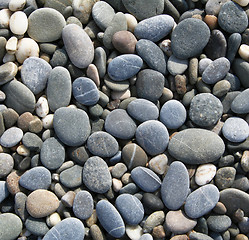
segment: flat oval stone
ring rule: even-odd
[[[92,62],[94,57],[94,49],[93,44],[90,38],[87,34],[82,28],[75,24],[69,24],[63,28],[62,35],[62,37],[66,51],[71,61],[76,67],[81,68],[85,68],[89,66]]]
[[[147,168],[139,166],[139,167],[134,168],[131,172],[131,176],[133,180],[139,188],[146,192],[153,192],[157,190],[161,185],[161,181],[159,177],[151,170]]]
[[[244,114],[249,113],[249,101],[248,103],[249,97],[249,89],[245,89],[245,90],[240,93],[240,94],[235,97],[231,104],[231,110],[235,113],[240,114]]]
[[[142,204],[139,199],[134,196],[130,194],[123,194],[118,196],[115,202],[115,205],[117,209],[123,218],[126,223],[130,225],[135,225],[139,224],[142,220],[144,216],[144,209]]]
[[[69,146],[79,146],[85,143],[85,142],[90,134],[91,130],[91,128],[88,115],[83,110],[79,109],[67,108],[63,107],[56,110],[54,115],[53,124],[55,132],[59,139],[65,144]]]
[[[173,53],[176,57],[181,59],[185,59],[199,55],[207,44],[209,40],[210,36],[210,31],[207,25],[202,21],[198,19],[190,18],[189,18],[180,22],[173,31],[172,33],[171,42],[171,48]],[[197,29],[201,30],[197,32],[196,29]]]
[[[35,104],[36,102],[35,97],[31,90],[22,83],[16,80],[12,80],[4,85],[2,88],[2,90],[6,95],[5,105],[10,108],[14,109],[18,114],[21,114],[25,112],[33,112],[35,108]]]
[[[0,199],[0,203],[9,196],[9,192],[8,190],[6,181],[0,181],[0,194],[1,192]]]
[[[135,135],[136,129],[136,125],[134,121],[129,116],[125,110],[121,109],[116,109],[109,113],[105,121],[105,130],[113,136],[122,139],[130,139]]]
[[[27,210],[30,215],[35,218],[40,218],[45,217],[56,211],[59,206],[59,201],[56,195],[53,193],[49,191],[41,189],[38,189],[29,194],[27,198],[26,205]]]
[[[78,187],[82,185],[82,172],[83,168],[82,167],[78,165],[75,165],[66,169],[60,173],[60,181],[65,187],[70,188],[74,188]],[[72,177],[73,176],[75,177]]]
[[[12,156],[10,154],[6,153],[0,153],[0,178],[3,178],[9,174],[12,170],[14,166],[14,160]]]
[[[153,156],[164,152],[166,149],[168,145],[169,141],[169,136],[168,131],[164,124],[156,120],[149,120],[139,125],[136,131],[136,140],[141,147],[149,154]]]
[[[42,147],[40,153],[40,159],[43,165],[47,168],[51,170],[53,170],[57,169],[62,165],[65,160],[65,149],[64,147],[58,139],[57,139],[53,137],[47,139],[43,142]]]
[[[135,100],[129,103],[127,109],[128,114],[135,119],[141,122],[144,122],[148,120],[155,120],[157,119],[159,115],[159,111],[156,105],[150,101],[149,101],[145,99],[135,99]]]
[[[224,78],[230,69],[230,63],[228,59],[224,57],[222,57],[215,60],[207,66],[202,75],[202,81],[208,84],[213,84]]]
[[[179,132],[172,137],[169,143],[168,150],[170,154],[175,158],[185,163],[190,164],[200,164],[212,162],[220,158],[224,152],[225,148],[225,145],[222,139],[218,135],[213,132],[203,129],[194,128],[190,129],[187,129]]]
[[[139,39],[147,39],[153,42],[157,42],[168,35],[171,31],[174,25],[174,19],[169,15],[164,14],[156,16],[147,18],[144,20],[139,22],[135,28],[134,32],[135,36]]]
[[[112,180],[111,175],[109,171],[108,166],[105,161],[101,158],[96,156],[93,156],[88,159],[84,165],[83,172],[83,182],[89,190],[90,190],[97,193],[104,193],[108,191],[111,187],[112,184]]]
[[[101,157],[111,157],[115,155],[118,151],[119,150],[119,146],[117,141],[113,136],[108,133],[101,131],[97,131],[90,135],[87,141],[87,147],[88,149],[93,155]]]
[[[16,75],[18,71],[18,68],[16,64],[12,62],[8,62],[0,66],[0,85],[2,85],[8,82],[13,79]]]
[[[96,205],[96,210],[98,219],[100,223],[107,232],[112,236],[116,238],[121,238],[125,233],[125,226],[122,218],[117,210],[111,203],[106,200],[100,200]]]
[[[225,215],[212,215],[207,218],[207,221],[208,227],[211,231],[218,232],[224,232],[231,226],[232,222],[230,218],[231,217],[229,217]]]
[[[78,77],[80,78],[75,79],[72,86],[73,94],[75,99],[80,103],[84,105],[89,106],[93,105],[97,103],[99,99],[99,92],[96,85],[95,84],[90,78],[82,77]]]
[[[187,197],[186,202],[184,206],[185,213],[191,218],[198,218],[204,215],[213,209],[218,202],[220,195],[218,188],[215,185],[209,184],[206,185],[201,187],[194,191]]]
[[[108,68],[108,74],[110,77],[112,79],[116,81],[122,81],[130,78],[137,74],[141,68],[143,63],[143,60],[138,56],[134,54],[124,54],[115,58],[109,63]]]
[[[202,164],[204,165],[200,165],[196,170],[195,177],[195,182],[200,186],[204,185],[208,183],[213,179],[216,174],[216,166],[213,164]]]
[[[232,69],[234,70],[234,74],[238,77],[241,83],[245,88],[249,88],[248,78],[247,77],[249,73],[249,63],[246,61],[240,58],[235,58],[233,62]]]
[[[108,75],[105,75],[104,80],[105,85],[111,90],[119,92],[126,91],[129,87],[130,85],[129,80],[119,81],[112,80]]]
[[[46,94],[47,97],[50,110],[54,112],[61,107],[67,107],[69,104],[71,100],[72,85],[71,81],[71,77],[69,72],[66,68],[59,66],[57,67],[56,67],[50,72],[47,83]]]
[[[56,10],[51,8],[41,8],[34,11],[29,15],[28,20],[28,35],[33,39],[38,42],[52,42],[58,40],[61,36],[62,31],[63,27],[67,24],[62,14]]]
[[[160,197],[156,196],[155,194],[149,193],[144,193],[143,196],[142,201],[145,208],[148,208],[155,211],[163,210],[164,206],[164,205]]]
[[[177,210],[182,206],[186,199],[189,192],[189,176],[188,171],[184,164],[182,162],[176,161],[170,165],[170,166],[165,177],[164,178],[161,187],[161,196],[164,203],[167,208],[171,210]]]
[[[25,226],[27,230],[31,232],[33,235],[40,236],[44,236],[49,230],[49,229],[44,219],[37,219],[29,216],[26,220],[25,222]]]
[[[9,148],[14,146],[18,144],[21,140],[23,136],[23,132],[20,128],[14,127],[10,127],[12,128],[7,129],[2,135],[0,139],[0,142],[3,147],[7,147]]]
[[[87,191],[83,190],[84,191],[79,191],[76,195],[73,202],[73,211],[76,217],[82,220],[86,220],[87,219],[92,215],[94,206],[92,195]]]
[[[200,74],[201,76],[205,70],[212,62],[212,60],[208,58],[204,58],[200,60],[199,63],[198,70]]]
[[[80,240],[84,239],[85,233],[85,228],[83,224],[79,219],[71,217],[70,217],[63,220],[50,229],[46,234],[43,239],[44,240],[59,240],[57,239],[64,240],[72,239],[76,240]]]
[[[16,11],[16,12],[12,14],[10,18],[9,25],[11,32],[18,35],[24,35],[28,28],[28,21],[27,16],[24,12],[20,11]]]
[[[177,58],[173,55],[171,55],[168,60],[167,65],[167,69],[171,75],[175,76],[176,75],[180,75],[184,73],[186,71],[188,67],[188,60],[186,59],[181,59]]]
[[[51,183],[51,174],[49,170],[47,168],[38,166],[40,167],[36,167],[32,168],[24,173],[21,177],[19,181],[19,184],[23,187],[31,191],[33,191],[39,189],[48,189]]]
[[[52,69],[52,68],[49,63],[42,59],[37,57],[30,57],[25,60],[22,66],[21,71],[22,82],[35,94],[39,93],[45,89],[47,83],[48,77]]]

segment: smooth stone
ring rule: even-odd
[[[56,110],[54,115],[53,124],[54,129],[56,134],[61,141],[65,144],[69,146],[79,146],[85,143],[91,131],[91,127],[90,125],[89,118],[85,111],[79,109],[67,108],[63,107]]]
[[[145,208],[148,208],[154,211],[156,211],[163,210],[164,206],[163,202],[162,201],[159,197],[154,194],[150,193],[144,193],[143,195],[142,202]]]
[[[216,174],[216,166],[213,164],[202,164],[204,165],[200,165],[196,170],[195,175],[195,182],[200,186],[202,186],[206,184],[210,183]]]
[[[218,98],[213,95],[209,93],[200,93],[195,96],[192,100],[190,105],[189,114],[190,119],[196,124],[202,127],[208,127],[212,126],[217,123],[220,118],[221,118],[223,111],[223,106],[221,102]]]
[[[176,75],[182,74],[187,70],[188,66],[188,60],[186,59],[181,59],[177,58],[173,55],[171,55],[168,60],[167,65],[167,69],[171,75],[175,76]]]
[[[23,187],[31,191],[33,191],[39,189],[48,189],[51,184],[51,174],[49,170],[47,168],[43,167],[34,167],[24,173],[21,177],[19,181],[19,184]]]
[[[53,193],[49,191],[41,189],[38,189],[29,194],[27,198],[26,207],[28,212],[32,217],[36,218],[40,218],[45,217],[56,211],[59,206],[59,201],[56,195]]]
[[[105,200],[100,200],[96,205],[96,210],[99,222],[108,233],[112,236],[116,238],[118,238],[122,237],[125,233],[125,226],[123,220],[121,216],[115,207],[109,202]]]
[[[237,96],[242,92],[239,91],[231,91],[233,92],[228,92],[222,100],[223,109],[223,113],[227,113],[231,112],[231,104],[236,97]]]
[[[118,138],[121,139],[130,139],[135,135],[136,129],[136,123],[130,117],[125,110],[121,109],[116,109],[109,113],[105,121],[105,130],[113,136]]]
[[[136,44],[136,51],[139,56],[145,61],[150,68],[159,72],[163,74],[167,74],[166,61],[167,60],[162,50],[153,42],[149,40],[145,39],[140,39]]]
[[[18,192],[17,194],[16,192],[14,199],[14,203],[15,213],[20,217],[22,221],[25,221],[27,219],[28,215],[26,208],[26,204],[27,196],[22,192]]]
[[[129,87],[130,85],[129,80],[125,80],[121,81],[112,80],[108,75],[105,75],[104,80],[105,85],[111,90],[119,92],[126,91]]]
[[[137,97],[142,98],[149,100],[153,102],[159,99],[161,96],[163,92],[165,79],[163,75],[163,74],[151,69],[147,69],[140,71],[137,76],[136,85]]]
[[[138,192],[140,190],[135,183],[128,183],[128,184],[121,188],[119,192],[119,194],[123,194],[127,193],[130,194],[134,194]]]
[[[114,58],[108,65],[108,69],[107,69],[109,77],[115,81],[121,81],[126,80],[132,77],[138,73],[142,66],[143,62],[143,60],[138,56],[134,54],[124,54]]]
[[[249,113],[249,104],[248,100],[249,94],[248,96],[249,90],[249,89],[246,89],[243,91],[235,97],[231,104],[231,110],[235,113],[240,114],[244,114]]]
[[[129,115],[140,122],[144,122],[150,120],[155,120],[157,119],[159,115],[159,111],[156,105],[149,101],[145,99],[136,99],[128,104],[127,111]]]
[[[234,188],[241,190],[246,192],[249,188],[249,181],[247,177],[241,174],[237,174],[235,177],[234,181],[231,187]]]
[[[235,179],[236,171],[236,169],[232,167],[223,167],[218,169],[215,178],[215,183],[217,187],[221,190],[231,187]]]
[[[27,59],[26,59],[23,64],[21,69],[21,73],[22,81],[34,94],[37,94],[44,90],[46,86],[49,75],[52,69],[52,67],[44,60],[40,58],[35,57],[31,57]]]
[[[14,146],[18,144],[21,140],[23,136],[23,132],[20,128],[14,127],[10,127],[12,128],[7,129],[2,135],[0,139],[0,142],[3,147],[7,147],[9,148]]]
[[[37,219],[32,217],[28,217],[26,221],[25,220],[25,225],[26,229],[32,233],[33,235],[38,236],[44,236],[49,230],[49,229],[44,219]]]
[[[37,42],[52,42],[57,40],[61,37],[62,31],[66,24],[65,18],[64,17],[61,13],[54,9],[50,8],[41,8],[34,11],[29,15],[28,20],[28,35]]]
[[[62,49],[56,49],[56,50],[53,54],[52,58],[50,59],[50,63],[52,67],[61,66],[65,66],[67,64],[68,60],[68,56],[65,49],[64,48]]]
[[[0,194],[1,192],[0,199],[0,203],[9,196],[9,193],[6,182],[4,181],[0,181]]]
[[[187,114],[186,110],[182,103],[176,100],[169,100],[163,105],[160,111],[160,121],[169,129],[176,129],[182,126],[186,120]]]
[[[249,46],[245,44],[243,44],[239,47],[239,51],[238,51],[241,58],[247,61],[249,60],[249,53],[248,55],[249,51]]]
[[[162,225],[165,220],[165,215],[164,211],[156,211],[151,214],[146,219],[144,223],[143,228],[144,233],[149,232],[151,232],[156,226],[161,225]]]
[[[108,133],[102,131],[98,131],[90,135],[87,141],[87,147],[88,149],[93,155],[101,157],[111,157],[115,155],[118,152],[119,148],[118,142],[116,140],[113,136]]]
[[[40,159],[43,165],[50,170],[54,170],[59,168],[63,163],[65,160],[65,149],[61,142],[57,139],[53,137],[52,137],[45,140],[42,145],[40,153]]]
[[[134,30],[138,23],[136,18],[131,14],[127,13],[125,13],[125,15],[127,22],[127,30],[133,33],[134,33]]]
[[[3,91],[6,95],[5,105],[10,108],[14,109],[18,114],[21,114],[25,112],[33,112],[35,108],[35,104],[36,100],[34,95],[30,89],[20,82],[16,80],[12,80],[4,85],[2,88]]]
[[[175,5],[179,12],[183,13],[182,14],[180,17],[179,22],[180,22],[188,18],[192,18],[194,16],[195,18],[196,14],[198,17],[198,15],[203,16],[204,14],[204,10],[196,9],[198,8],[188,10],[185,8],[189,8],[187,7],[184,7],[184,5],[186,6],[186,2],[180,0],[176,0],[172,3]],[[184,9],[178,9],[183,7],[186,9],[182,10]]]
[[[143,191],[148,192],[153,192],[157,190],[161,185],[161,181],[159,177],[151,170],[147,168],[138,166],[140,167],[138,167],[134,168],[131,172],[131,177],[138,187],[142,189]]]
[[[10,0],[9,3],[9,9],[12,11],[18,11],[23,9],[26,3],[26,0]]]
[[[232,222],[230,218],[228,216],[224,215],[212,215],[207,218],[207,223],[210,230],[216,232],[224,232],[231,226]]]
[[[92,195],[87,191],[83,190],[83,191],[78,192],[75,197],[73,203],[73,211],[76,217],[82,220],[85,220],[89,218],[92,214],[94,205]]]
[[[18,71],[18,68],[16,64],[12,62],[8,62],[0,66],[0,85],[2,85],[8,82],[13,79],[16,75]]]
[[[199,74],[202,75],[205,70],[213,61],[211,59],[207,58],[204,58],[199,61],[198,71],[199,69]]]
[[[191,219],[186,216],[182,210],[177,210],[179,211],[169,211],[166,215],[165,221],[166,227],[166,229],[175,234],[181,234],[186,233],[193,229],[196,226],[197,222],[195,219]]]
[[[244,32],[248,25],[248,19],[246,14],[244,10],[237,4],[232,1],[228,1],[222,5],[220,11],[219,10],[218,20],[219,26],[225,31],[229,33],[240,33]]]
[[[205,6],[205,10],[206,14],[211,15],[215,15],[216,17],[219,13],[220,9],[223,4],[227,2],[227,0],[220,0],[222,1],[216,0],[211,0],[207,1],[207,2]]]
[[[248,80],[247,77],[249,73],[249,63],[246,61],[240,58],[235,58],[235,60],[233,62],[232,69],[234,70],[234,74],[238,77],[243,87],[248,88],[249,86]]]
[[[194,128],[183,130],[173,136],[169,142],[168,150],[170,154],[175,158],[185,163],[190,164],[202,164],[212,162],[220,158],[223,154],[225,149],[225,145],[222,139],[215,133],[204,129]]]
[[[155,172],[156,173],[162,175],[165,173],[168,167],[167,162],[168,164],[168,159],[166,155],[164,154],[160,154],[150,159],[149,164],[149,168]]]
[[[164,15],[159,15],[152,17],[148,17],[147,16],[145,20],[139,22],[135,28],[134,32],[135,36],[139,39],[145,39],[149,40],[153,42],[157,42],[168,35],[171,31],[174,25],[174,20],[170,15],[162,14]]]
[[[78,165],[73,165],[75,166],[70,167],[67,169],[66,169],[60,173],[60,181],[65,187],[69,188],[73,188],[78,187],[82,185],[82,167]],[[72,177],[73,176],[75,177]]]
[[[185,59],[199,55],[207,44],[209,40],[210,36],[210,31],[208,27],[203,21],[196,19],[192,18],[188,18],[180,22],[175,28],[172,33],[171,42],[171,48],[173,53],[177,58],[181,59]],[[196,32],[195,29],[199,29],[201,31]]]
[[[62,37],[66,51],[69,57],[69,58],[74,65],[79,68],[84,68],[88,67],[88,65],[92,63],[94,56],[94,49],[93,44],[90,38],[87,34],[82,28],[75,24],[69,24],[63,28],[62,35]]]
[[[225,80],[220,80],[222,81],[218,81],[214,86],[212,91],[215,96],[217,97],[221,97],[227,94],[229,91],[231,87],[231,85],[229,81]]]
[[[0,229],[1,239],[4,240],[8,240],[17,239],[20,234],[22,230],[23,226],[21,219],[15,214],[11,213],[2,213],[0,216],[0,223],[1,221]]]
[[[196,232],[190,232],[190,234],[188,236],[190,240],[214,240],[214,239],[207,235],[202,233]]]
[[[116,164],[115,164],[113,168],[111,169],[111,173],[114,178],[118,178],[118,179],[122,177],[127,171],[127,168],[125,164],[120,162]]]
[[[126,233],[126,234],[129,238],[133,240],[134,238],[134,240],[138,239],[137,240],[142,236],[143,232],[143,230],[141,226],[139,225],[131,226],[133,225],[126,225],[125,229]]]
[[[165,151],[168,145],[169,141],[169,134],[167,129],[164,124],[163,125],[160,121],[154,120],[149,120],[139,125],[136,131],[136,140],[139,145],[149,154],[152,156],[162,153]]]
[[[28,28],[28,21],[27,16],[24,12],[20,11],[16,11],[18,12],[13,13],[10,18],[9,25],[10,29],[13,34],[20,35],[24,35]]]
[[[201,187],[194,191],[187,197],[186,202],[184,206],[185,213],[191,218],[197,218],[201,217],[206,214],[213,209],[218,202],[220,195],[218,188],[215,185],[209,184],[206,185]]]
[[[224,57],[222,57],[215,60],[207,66],[202,75],[202,81],[208,84],[213,84],[224,78],[230,69],[230,63],[228,59]]]
[[[130,225],[136,225],[140,223],[143,219],[144,215],[144,209],[142,203],[134,196],[130,194],[123,194],[118,196],[115,202],[115,205],[117,209],[123,218],[126,223]]]
[[[112,183],[112,180],[111,175],[109,171],[108,166],[105,161],[101,158],[96,156],[93,156],[88,159],[85,164],[83,170],[83,182],[89,190],[90,190],[97,193],[104,193],[108,191],[111,187]]]
[[[44,237],[43,240],[59,240],[57,239],[64,240],[72,239],[76,240],[80,240],[84,239],[85,233],[85,228],[83,224],[79,219],[71,217],[70,217],[63,220],[48,231]]]
[[[239,48],[241,44],[242,39],[241,34],[238,33],[234,33],[230,35],[228,39],[228,44],[226,57],[230,62],[231,64],[235,58],[236,55]]]
[[[147,233],[143,234],[139,239],[140,240],[153,240],[153,238],[151,234]]]
[[[6,153],[0,153],[0,177],[1,179],[7,176],[12,170],[14,166],[14,160],[12,156],[10,154]]]

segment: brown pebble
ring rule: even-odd
[[[33,120],[29,122],[29,131],[33,133],[38,133],[42,131],[43,127],[42,121],[38,118],[39,117],[34,116]]]
[[[107,108],[110,110],[113,110],[118,108],[120,103],[120,100],[118,99],[116,100],[111,101],[107,104]]]
[[[34,118],[34,117],[30,112],[26,112],[21,115],[19,117],[17,121],[17,125],[21,130],[22,128],[23,132],[27,132],[29,129],[29,124]]]
[[[238,234],[235,238],[235,240],[248,240],[248,237],[246,235],[242,234]]]
[[[130,173],[126,173],[122,176],[121,180],[124,185],[127,185],[128,183],[132,183],[133,181],[131,177],[131,174]]]
[[[191,17],[197,19],[202,20],[202,16],[198,14],[196,14]]]
[[[245,152],[244,150],[241,160],[241,165],[242,169],[246,172],[249,172],[249,152],[247,149]]]
[[[187,88],[186,85],[187,85],[186,81],[186,77],[182,75],[176,75],[175,78],[175,85],[177,93],[181,95],[185,94],[187,92]]]
[[[93,225],[97,223],[97,214],[95,209],[94,209],[92,214],[86,221],[87,226],[90,227]]]
[[[227,210],[225,206],[222,202],[218,202],[214,208],[213,211],[218,214],[223,214],[221,215],[226,214]]]
[[[95,224],[91,226],[90,229],[90,233],[93,240],[105,240],[105,237],[103,233],[99,227],[99,226]]]
[[[188,240],[189,239],[187,235],[176,235],[173,237],[169,239],[171,240]]]
[[[50,61],[50,55],[45,53],[41,53],[40,56],[40,58],[44,60],[49,63]]]
[[[3,109],[2,113],[4,120],[4,124],[6,128],[7,129],[15,125],[19,117],[18,113],[14,110],[12,108],[8,108],[4,110]]]
[[[93,80],[97,87],[101,86],[100,85],[100,80],[98,71],[97,67],[93,64],[90,64],[87,69],[86,73],[89,78]]]
[[[237,209],[234,214],[234,217],[237,221],[241,222],[239,221],[243,221],[244,217],[244,211],[240,209]]]
[[[208,25],[211,30],[216,29],[218,26],[218,18],[216,16],[212,15],[206,15],[204,19],[205,23]]]
[[[213,128],[211,129],[210,130],[218,135],[220,135],[222,130],[222,128],[224,124],[225,123],[219,120]]]
[[[161,225],[154,227],[152,232],[152,236],[156,238],[164,238],[166,235],[164,229],[165,228]]]
[[[19,180],[21,176],[21,173],[17,172],[18,171],[14,171],[10,173],[7,177],[6,182],[8,190],[12,195],[14,195],[19,192],[21,192],[21,189],[19,184]]]
[[[191,58],[189,62],[189,81],[191,85],[193,85],[197,82],[198,76],[198,59],[196,58]]]

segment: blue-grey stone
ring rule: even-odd
[[[230,69],[230,63],[228,59],[224,57],[222,57],[215,60],[207,66],[202,75],[202,81],[208,84],[213,84],[224,78]]]
[[[23,145],[31,151],[36,152],[40,152],[40,150],[42,146],[43,142],[42,140],[37,134],[29,132],[26,132],[23,137],[22,140]]]
[[[211,232],[210,230],[209,235],[213,240],[228,240],[225,238],[223,238],[221,234],[216,232]]]
[[[174,76],[176,75],[180,75],[184,73],[187,70],[188,66],[188,60],[186,59],[181,59],[177,58],[173,55],[171,55],[168,60],[167,65],[167,69],[170,74]]]
[[[75,165],[71,167],[67,169],[66,169],[60,173],[60,182],[66,187],[70,188],[74,188],[78,187],[82,185],[82,172],[83,168],[82,167],[78,165]]]
[[[176,134],[172,137],[169,143],[168,150],[170,154],[175,158],[185,163],[190,164],[202,164],[212,162],[220,158],[223,154],[225,150],[225,145],[222,139],[218,135],[211,131],[203,129],[193,128],[183,130]]]
[[[166,65],[167,58],[166,56],[160,48],[153,42],[149,40],[145,39],[140,39],[136,44],[136,49],[137,53],[147,64],[150,68],[159,72],[163,74],[167,74],[167,70]]]
[[[191,240],[215,240],[206,234],[192,231],[191,233],[190,231],[189,238]]]
[[[10,154],[6,153],[0,153],[0,179],[1,179],[7,176],[12,170],[14,166],[14,160],[12,156]]]
[[[211,59],[207,58],[204,58],[200,60],[199,63],[198,70],[200,74],[201,76],[205,70],[213,61]]]
[[[37,167],[32,168],[24,173],[20,178],[19,183],[21,186],[31,191],[33,191],[39,189],[48,189],[51,183],[51,175],[50,171],[46,168],[41,166]]]
[[[239,79],[242,86],[246,88],[249,88],[248,73],[249,75],[249,62],[246,61],[240,58],[235,58],[233,62],[232,68],[234,72],[234,73]]]
[[[222,5],[228,1],[229,0],[211,0],[207,1],[207,2],[205,6],[205,11],[207,15],[213,15],[217,16],[219,12]]]
[[[233,92],[228,92],[222,100],[223,109],[223,113],[227,113],[231,112],[231,105],[233,101],[241,92],[239,91],[231,91]]]
[[[125,193],[130,194],[134,194],[138,192],[139,192],[140,189],[138,188],[136,184],[132,183],[128,183],[128,184],[121,188],[119,192],[119,194],[127,194]]]
[[[51,170],[53,170],[57,169],[62,165],[65,160],[65,149],[64,147],[59,140],[53,137],[46,139],[43,144],[40,153],[40,159],[42,164],[47,168]]]
[[[231,226],[232,222],[230,218],[231,217],[229,217],[225,215],[212,215],[207,218],[207,221],[208,227],[211,231],[216,232],[224,232]]]
[[[186,8],[184,11],[179,10],[179,4],[183,3],[181,4],[183,5],[187,4],[187,1],[181,0],[175,0],[171,2],[178,8],[178,12],[179,11],[182,13],[180,17],[179,22],[183,21],[184,19],[191,18],[195,15],[199,15],[204,16],[204,10],[198,9],[197,8],[188,10],[186,12]],[[183,4],[184,3],[186,4]]]
[[[98,47],[95,49],[94,58],[94,63],[98,70],[98,71],[100,78],[104,78],[106,71],[106,62],[107,60],[106,53],[103,47]]]
[[[117,209],[123,218],[126,223],[130,225],[136,225],[140,223],[143,219],[144,215],[144,210],[143,205],[138,198],[130,194],[122,194],[118,196],[115,202],[115,205]]]
[[[164,178],[161,187],[161,196],[164,203],[167,208],[171,210],[177,210],[182,206],[186,199],[189,192],[189,175],[187,169],[183,163],[178,161],[174,161],[170,166],[165,177]]]
[[[70,217],[63,220],[56,225],[48,231],[46,235],[44,236],[43,240],[59,240],[57,239],[64,240],[72,239],[76,240],[80,240],[84,239],[85,232],[85,228],[83,224],[79,219],[71,217]]]
[[[230,62],[231,63],[232,63],[234,59],[241,44],[242,39],[241,34],[237,33],[234,33],[230,35],[228,39],[228,45],[226,57]]]
[[[139,125],[136,131],[136,140],[141,147],[149,154],[153,156],[157,155],[164,152],[166,149],[168,145],[169,141],[169,134],[167,129],[164,124],[156,120],[149,120]]]
[[[0,203],[6,198],[8,197],[9,193],[7,186],[6,181],[0,181]]]
[[[109,63],[107,71],[110,78],[116,81],[122,81],[130,78],[137,74],[141,68],[143,63],[143,60],[138,56],[134,54],[124,54],[117,57],[116,57]]]
[[[244,114],[249,113],[249,89],[246,89],[243,91],[237,96],[235,98],[232,102],[231,105],[231,110],[235,113],[240,114]]]
[[[229,117],[225,122],[222,128],[222,132],[224,137],[228,140],[232,142],[241,142],[245,140],[249,135],[249,127],[247,122],[243,119],[239,117]]]
[[[161,185],[161,181],[159,177],[151,170],[145,167],[135,167],[131,172],[131,176],[133,180],[139,188],[146,192],[153,192],[157,190]]]
[[[141,122],[144,122],[148,120],[155,120],[157,119],[159,115],[159,111],[157,106],[153,103],[152,102],[145,99],[135,99],[135,100],[129,103],[127,109],[128,114],[135,119]]]
[[[160,111],[160,120],[167,128],[172,129],[176,129],[182,126],[186,120],[187,114],[186,110],[182,103],[176,100],[169,100],[163,105]]]
[[[97,156],[93,156],[88,159],[84,165],[83,170],[83,182],[89,190],[90,190],[97,193],[104,193],[108,191],[111,187],[112,183],[112,178],[106,162],[101,158]]]
[[[95,84],[91,79],[84,77],[80,77],[75,80],[74,81],[72,87],[74,98],[80,103],[87,106],[95,105],[98,102],[99,98],[99,92],[96,85]]]
[[[172,33],[171,42],[171,46],[173,54],[178,58],[183,59],[185,59],[199,55],[207,44],[209,40],[210,36],[210,31],[208,26],[202,21],[198,19],[190,18],[189,18],[180,22],[173,31]],[[198,31],[195,30],[198,29]]]
[[[3,8],[7,9],[9,5],[10,0],[0,0],[0,9],[5,9]]]
[[[100,223],[107,232],[112,236],[116,238],[121,238],[125,233],[125,226],[123,220],[121,216],[115,207],[109,202],[105,200],[100,200],[96,205],[96,211],[98,219]]]
[[[153,42],[157,42],[168,35],[171,31],[174,25],[174,19],[169,15],[163,14],[157,16],[151,17],[139,22],[135,28],[134,32],[135,36],[139,39],[147,39]]]
[[[15,127],[10,127],[12,128],[7,129],[2,135],[0,139],[0,142],[3,147],[5,147],[9,148],[14,146],[18,144],[22,139],[23,135],[23,131],[19,128]]]
[[[118,151],[114,156],[109,159],[109,162],[114,165],[115,164],[121,161],[122,157],[122,152],[120,151]]]
[[[219,200],[220,194],[218,189],[215,185],[209,184],[208,184],[201,187],[194,191],[187,197],[186,202],[184,206],[185,212],[190,218],[198,218],[206,214],[212,210],[218,202]]]
[[[61,141],[65,144],[69,146],[79,146],[85,143],[89,135],[90,135],[91,129],[89,118],[86,112],[80,109],[78,109],[62,107],[56,110],[54,115],[53,124],[54,129],[56,134]]]
[[[26,229],[32,233],[33,235],[38,236],[44,236],[49,230],[49,229],[45,221],[45,219],[41,218],[43,219],[34,218],[30,216],[30,218],[29,216],[25,222],[25,225]]]
[[[49,63],[42,59],[37,57],[30,57],[25,60],[22,66],[21,71],[22,82],[35,94],[37,94],[44,90],[46,86],[49,75],[52,69],[52,68]]]
[[[73,202],[73,211],[76,217],[80,219],[85,220],[87,219],[91,216],[93,212],[94,204],[92,196],[88,191],[82,190],[84,191],[79,191],[76,195]]]
[[[246,234],[248,234],[249,232],[248,227],[249,229],[249,218],[247,217],[243,217],[243,220],[238,223],[239,228],[241,233]]]
[[[121,109],[116,109],[109,113],[105,121],[105,130],[113,136],[122,139],[130,139],[135,135],[136,129],[136,124],[133,120],[127,113],[125,110]]]
[[[238,77],[230,73],[227,73],[227,74],[224,79],[228,81],[229,82],[231,86],[229,91],[239,91],[241,86],[240,81]]]
[[[153,238],[151,234],[147,233],[143,234],[139,239],[140,240],[153,240]]]

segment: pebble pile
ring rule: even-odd
[[[249,236],[249,33],[249,0],[44,0],[0,0],[0,240],[220,240],[248,240]]]

